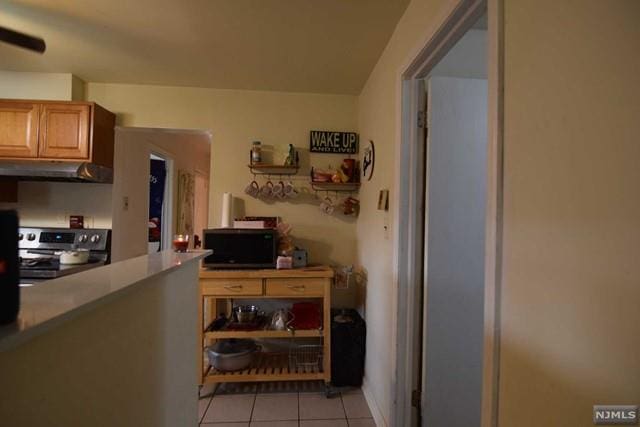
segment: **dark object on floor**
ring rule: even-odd
[[[10,323],[16,320],[19,310],[20,301],[19,280],[18,237],[18,219],[16,211],[0,211],[0,324]]]
[[[332,384],[337,387],[349,386],[358,387],[362,385],[362,381],[364,374],[364,369],[366,346],[366,326],[365,322],[356,310],[350,309],[332,309],[331,337],[331,358]]]

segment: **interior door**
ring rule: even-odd
[[[66,159],[89,159],[89,129],[90,105],[64,104],[48,103],[43,104],[40,119],[39,149],[40,157]]]
[[[484,258],[487,139],[487,80],[440,77],[433,77],[428,80],[426,189],[425,240],[424,262],[425,268],[423,315],[421,425],[431,427],[467,427],[480,426],[483,346]]]
[[[33,158],[37,157],[38,153],[38,122],[39,104],[26,102],[6,101],[0,101],[0,157]]]

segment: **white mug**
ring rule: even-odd
[[[285,184],[281,181],[279,181],[279,182],[273,185],[272,192],[273,197],[280,198],[284,198],[285,196],[284,192]]]
[[[333,201],[328,197],[327,197],[320,203],[320,208],[325,214],[330,215],[334,212],[335,206],[333,205]]]
[[[261,187],[260,188],[260,195],[264,197],[271,197],[273,192],[273,183],[269,180]]]
[[[289,198],[294,198],[298,196],[299,194],[298,190],[295,188],[294,184],[290,181],[284,184],[283,195]]]
[[[253,197],[257,197],[260,191],[260,188],[258,184],[255,180],[254,180],[245,187],[244,192],[248,195],[252,196]]]

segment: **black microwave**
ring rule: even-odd
[[[277,256],[277,233],[275,229],[251,229],[221,228],[203,230],[204,249],[212,250],[212,254],[204,258],[203,264],[204,268],[225,269],[249,269],[276,268]]]

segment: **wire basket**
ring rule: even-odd
[[[321,372],[323,360],[323,345],[299,345],[291,344],[289,351],[289,359],[290,369],[294,369],[299,372],[308,373]]]

